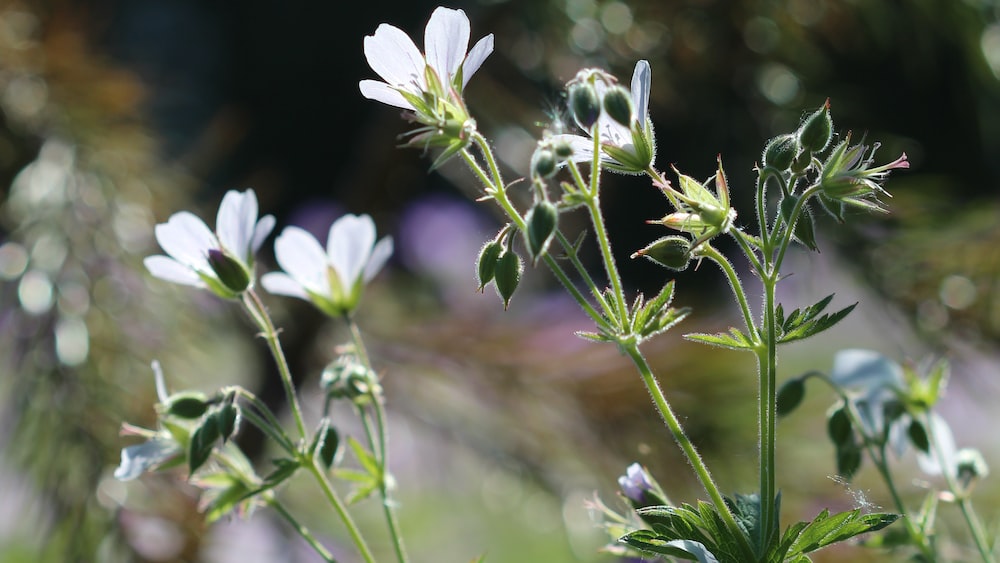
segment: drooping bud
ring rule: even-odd
[[[795,135],[791,134],[783,134],[772,139],[766,146],[762,158],[763,166],[766,167],[770,166],[778,170],[788,170],[796,156],[797,148],[797,140]]]
[[[801,404],[805,394],[805,385],[802,377],[796,377],[785,382],[779,389],[776,396],[776,412],[778,416],[786,416]]]
[[[616,85],[608,90],[604,93],[603,102],[604,111],[614,120],[625,127],[630,127],[634,119],[635,110],[630,92],[620,85]]]
[[[691,252],[691,242],[685,237],[674,235],[660,238],[644,248],[635,252],[631,257],[644,257],[656,263],[673,270],[682,271],[686,268],[692,257]]]
[[[495,270],[497,261],[504,247],[498,242],[494,240],[488,242],[481,250],[477,262],[477,274],[479,285],[478,289],[481,293],[485,286],[494,279]]]
[[[209,250],[207,259],[209,264],[224,287],[235,294],[240,294],[247,290],[250,284],[250,276],[244,266],[221,250],[217,249]]]
[[[536,261],[544,254],[556,231],[558,223],[558,211],[555,205],[548,201],[542,200],[535,204],[528,212],[525,218],[526,224],[526,235],[529,251],[533,260]]]
[[[508,249],[498,259],[495,270],[495,284],[497,291],[504,302],[504,308],[507,309],[511,298],[518,286],[523,268],[522,259],[514,252]]]
[[[585,131],[590,131],[600,116],[601,112],[601,103],[595,87],[591,84],[587,82],[578,82],[570,84],[568,94],[569,108],[577,124]]]
[[[832,118],[829,111],[829,99],[827,99],[823,106],[807,118],[800,127],[798,133],[799,142],[804,150],[814,153],[818,153],[824,150],[828,145],[832,138],[833,130]]]
[[[554,152],[546,148],[537,148],[532,156],[531,163],[531,168],[532,176],[538,178],[549,178],[556,172],[556,160]]]

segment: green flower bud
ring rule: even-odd
[[[590,131],[600,116],[601,112],[601,103],[596,90],[594,86],[586,82],[578,82],[570,85],[568,95],[569,103],[569,107],[574,119],[579,126],[586,131]]]
[[[334,464],[339,447],[340,441],[339,433],[330,423],[329,419],[324,418],[317,432],[317,440],[315,453],[326,468],[328,469]]]
[[[845,405],[833,411],[828,417],[827,426],[828,435],[833,443],[837,446],[853,441],[853,432],[851,422],[847,410],[847,406]]]
[[[791,134],[784,134],[774,138],[767,144],[762,157],[763,165],[766,167],[770,166],[779,170],[787,170],[791,165],[795,157],[797,150],[797,140],[795,135]]]
[[[799,142],[803,149],[812,153],[818,153],[824,150],[828,145],[832,138],[833,130],[832,118],[829,111],[829,99],[827,99],[823,106],[818,110],[805,119],[800,127],[798,133]]]
[[[505,309],[509,307],[509,302],[519,283],[523,267],[522,260],[517,254],[509,250],[502,253],[497,262],[495,272],[495,286],[500,296],[503,300]]]
[[[188,457],[189,472],[193,473],[207,461],[217,440],[220,436],[220,430],[218,420],[215,416],[209,416],[204,419],[201,424],[193,433],[189,442]]]
[[[559,162],[570,158],[573,154],[573,149],[571,144],[565,140],[561,140],[552,144],[552,149]]]
[[[244,266],[221,250],[215,249],[211,249],[208,254],[208,262],[220,281],[227,289],[236,294],[244,292],[250,286],[250,276]]]
[[[531,169],[533,177],[544,178],[549,178],[556,172],[556,160],[555,155],[552,150],[540,148],[533,153],[531,163]]]
[[[533,260],[536,261],[544,254],[556,231],[558,223],[558,211],[555,205],[548,201],[543,200],[537,203],[530,209],[525,218],[526,222],[526,235],[528,248]]]
[[[164,407],[164,412],[168,415],[186,419],[195,419],[199,418],[207,411],[209,404],[207,399],[203,394],[195,392],[178,393],[170,397]]]
[[[635,112],[630,92],[620,85],[616,85],[605,92],[603,100],[603,106],[606,114],[620,124],[626,127],[631,127]]]
[[[678,271],[684,271],[691,259],[691,243],[686,237],[674,235],[660,238],[644,248],[634,253],[631,257],[635,258],[641,256],[670,269]]]
[[[498,242],[494,240],[489,242],[481,249],[477,262],[477,274],[479,285],[479,291],[482,292],[486,284],[494,279],[495,269],[499,256],[504,247]]]
[[[239,413],[239,407],[231,402],[225,402],[217,409],[213,415],[217,420],[220,435],[224,443],[235,434],[238,425]]]

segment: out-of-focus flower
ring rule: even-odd
[[[494,37],[490,34],[480,39],[467,54],[470,31],[470,22],[464,11],[439,7],[432,14],[425,29],[425,41],[426,56],[422,54],[408,35],[398,28],[386,23],[379,25],[374,34],[364,38],[364,52],[370,66],[385,82],[363,79],[359,84],[362,94],[367,98],[405,109],[418,110],[419,103],[414,103],[413,96],[422,101],[426,92],[444,96],[442,89],[455,88],[459,94],[493,49]]]
[[[379,272],[393,251],[392,237],[385,237],[377,242],[374,221],[367,215],[345,215],[333,223],[329,231],[326,249],[309,232],[297,227],[286,227],[275,242],[275,254],[278,263],[284,271],[265,274],[260,280],[264,288],[271,293],[299,298],[311,302],[322,311],[332,316],[341,316],[351,313],[357,306],[365,284]]]
[[[601,70],[589,69],[581,70],[569,85],[570,89],[593,90],[601,106],[600,116],[595,120],[602,151],[601,160],[609,169],[620,172],[635,174],[646,172],[655,157],[655,139],[648,113],[648,109],[651,80],[651,70],[648,61],[640,60],[635,67],[631,83],[630,95],[631,107],[627,109],[613,77]],[[593,160],[594,144],[592,137],[568,134],[553,135],[554,140],[568,142],[573,150],[572,160],[576,162],[587,162]],[[620,122],[626,112],[631,116],[628,124]],[[581,123],[589,123],[590,119],[584,119]],[[613,106],[607,109],[607,101]],[[592,134],[592,130],[587,130],[587,134]]]
[[[275,219],[271,214],[258,219],[258,201],[253,189],[242,192],[231,190],[226,193],[219,207],[215,233],[199,218],[190,212],[182,211],[171,216],[167,222],[156,226],[155,237],[168,256],[158,255],[147,257],[144,261],[146,268],[156,277],[176,283],[209,289],[223,298],[235,298],[253,285],[254,256],[274,227]]]
[[[618,480],[619,485],[624,495],[634,502],[641,503],[645,502],[645,494],[654,488],[645,469],[638,463],[633,463],[626,469],[626,475],[620,476]]]

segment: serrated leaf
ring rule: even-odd
[[[784,321],[779,324],[779,333],[778,343],[784,343],[803,339],[829,329],[848,315],[856,307],[856,303],[830,314],[819,316],[832,300],[833,295],[831,294],[810,307],[801,310],[797,309],[793,310]]]
[[[264,478],[265,485],[269,488],[276,486],[284,481],[297,471],[300,466],[300,464],[294,460],[286,458],[279,458],[272,461],[277,466],[273,471]]]
[[[672,556],[686,560],[698,561],[700,563],[718,563],[718,559],[701,543],[690,540],[677,539],[673,540],[664,540],[654,532],[646,530],[640,530],[623,536],[620,541],[636,549],[650,553]]]
[[[613,339],[605,335],[600,333],[582,331],[578,331],[574,334],[581,338],[595,342],[605,343],[614,341]]]
[[[731,328],[729,333],[708,334],[706,333],[692,333],[683,336],[689,340],[723,348],[735,350],[745,350],[752,351],[754,348],[752,343],[748,337],[736,328]]]
[[[861,514],[859,508],[849,511],[843,512],[830,516],[828,509],[822,512],[802,530],[791,550],[793,555],[808,553],[829,545],[839,542],[864,533],[880,530],[896,521],[900,517],[895,514],[881,513]]]

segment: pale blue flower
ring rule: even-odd
[[[654,487],[644,467],[637,463],[633,463],[627,468],[626,475],[619,477],[618,482],[623,494],[629,499],[637,503],[644,503],[646,500],[646,493],[652,491]]]
[[[284,272],[266,273],[261,279],[262,286],[270,293],[300,298],[311,302],[321,310],[332,316],[340,316],[351,313],[358,304],[364,285],[378,273],[392,253],[394,245],[390,236],[376,242],[375,224],[368,215],[344,215],[330,227],[325,251],[317,239],[307,231],[294,226],[285,228],[275,241],[275,257]]]
[[[362,94],[367,98],[412,111],[416,109],[401,92],[421,97],[429,88],[427,80],[427,67],[431,68],[444,88],[454,87],[460,94],[469,80],[493,50],[494,36],[490,34],[482,38],[467,53],[470,35],[470,22],[464,11],[439,7],[432,14],[426,26],[424,40],[426,55],[422,54],[409,36],[397,27],[384,23],[378,26],[374,34],[364,38],[364,52],[370,66],[384,81],[362,80],[359,85]]]
[[[154,229],[156,239],[167,255],[148,256],[143,263],[152,275],[166,281],[208,289],[225,298],[236,297],[252,285],[254,256],[274,227],[275,219],[271,214],[258,219],[258,204],[255,192],[251,189],[243,192],[231,190],[226,193],[219,207],[215,233],[198,217],[187,211],[176,213]]]

